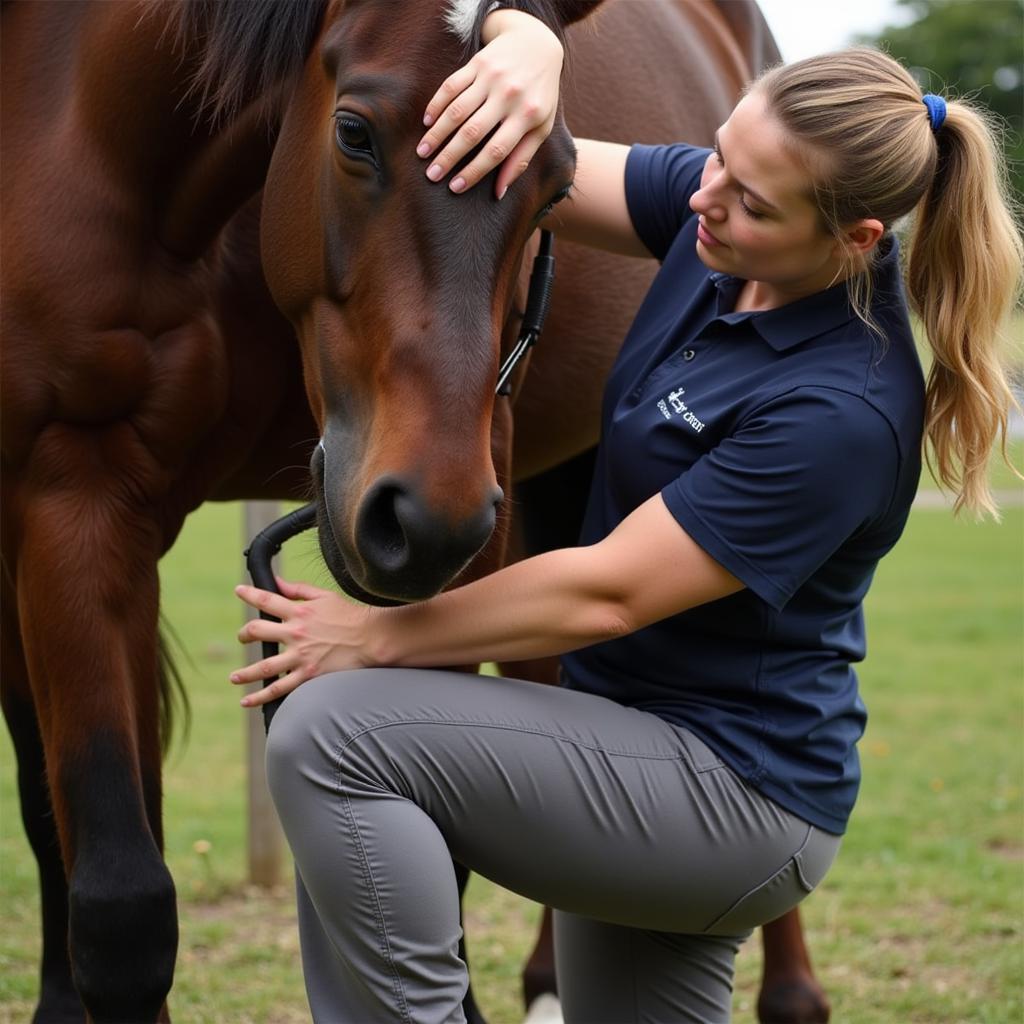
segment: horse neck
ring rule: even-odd
[[[212,122],[203,106],[203,98],[191,83],[192,66],[175,42],[172,4],[144,4],[141,9],[134,4],[100,3],[83,39],[82,52],[98,56],[81,62],[79,116],[103,151],[103,163],[120,185],[139,198],[141,210],[162,244],[174,254],[187,259],[199,258],[236,211],[262,187],[276,138],[278,118],[275,97],[254,97],[231,116]]]
[[[268,120],[261,103],[247,107],[219,130],[209,132],[202,145],[192,152],[191,159],[183,160],[168,192],[158,224],[157,235],[167,248],[179,256],[196,258],[204,252],[223,227],[248,199],[262,188],[270,161],[278,126]]]

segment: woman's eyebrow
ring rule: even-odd
[[[748,193],[758,202],[769,209],[775,212],[781,212],[777,206],[765,198],[753,189],[734,178],[737,186],[743,191]],[[714,148],[724,166],[725,159],[721,151],[719,140],[719,133],[716,129],[714,137]]]

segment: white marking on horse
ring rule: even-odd
[[[469,44],[477,15],[480,8],[485,3],[489,4],[489,0],[449,0],[444,15],[448,28],[453,32],[465,43]]]

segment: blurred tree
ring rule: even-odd
[[[883,28],[877,35],[859,37],[857,41],[885,49],[910,69],[925,91],[975,99],[1004,118],[1009,128],[1004,143],[1010,171],[1010,179],[1018,198],[1024,200],[1024,0],[898,0],[898,4],[910,11],[911,23]]]

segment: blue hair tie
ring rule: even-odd
[[[922,100],[927,109],[932,132],[937,132],[941,127],[946,117],[947,108],[945,99],[940,96],[930,93],[923,95]]]

